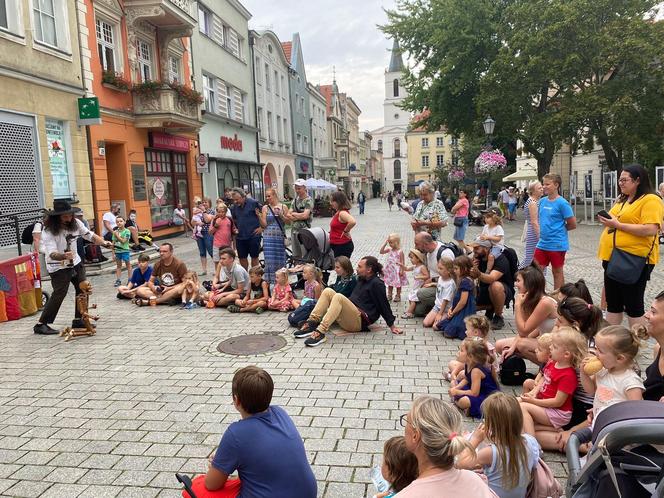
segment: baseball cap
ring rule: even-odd
[[[488,240],[480,240],[479,238],[475,240],[475,245],[478,245],[483,247],[490,248],[492,247],[492,242]]]
[[[303,179],[297,179],[294,183],[295,187],[296,186],[306,187],[306,181]]]

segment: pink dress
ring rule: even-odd
[[[388,254],[387,260],[383,270],[383,279],[386,286],[388,286],[400,288],[408,285],[408,281],[406,277],[405,272],[400,274],[402,270],[399,264],[401,261],[401,255],[404,253],[400,250],[391,250]]]
[[[272,290],[272,294],[269,300],[268,304],[268,308],[272,310],[284,311],[288,311],[293,309],[292,301],[293,297],[292,289],[289,285],[283,286],[276,284]],[[291,299],[284,301],[288,297]]]
[[[320,282],[313,280],[315,281],[309,282],[310,281],[305,281],[304,291],[303,296],[312,299],[316,299],[315,293],[320,284],[318,283]]]

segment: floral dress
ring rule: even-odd
[[[399,250],[391,250],[388,254],[387,261],[383,270],[383,279],[386,286],[400,288],[408,285],[408,281],[406,276],[399,264],[401,262],[402,250],[398,249]]]
[[[291,288],[288,284],[284,286],[276,284],[273,289],[268,304],[268,308],[272,310],[283,311],[289,311],[293,309],[292,301],[294,296]],[[285,299],[289,297],[291,299]]]
[[[421,221],[428,221],[436,222],[441,221],[446,222],[448,219],[448,214],[442,201],[435,199],[426,204],[423,200],[418,204],[414,214],[414,218]],[[440,240],[441,230],[440,228],[429,228],[428,226],[420,227],[420,231],[428,231],[434,240]]]

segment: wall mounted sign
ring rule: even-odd
[[[208,171],[208,154],[206,154],[202,153],[198,155],[197,162],[197,172],[200,173],[207,173]]]
[[[220,140],[222,149],[232,150],[238,152],[243,152],[243,145],[242,140],[238,139],[236,133],[233,138],[221,136]]]
[[[67,156],[65,146],[65,122],[58,120],[46,119],[45,125],[48,150],[49,163],[52,180],[53,198],[69,198],[71,194],[69,180],[69,170]]]
[[[165,193],[165,186],[163,181],[159,178],[158,178],[154,181],[153,188],[153,192],[155,196],[158,200],[161,200]]]
[[[135,201],[143,201],[147,200],[147,196],[145,174],[145,169],[144,165],[140,164],[132,164],[131,168],[133,191],[133,197]]]
[[[190,149],[189,138],[157,132],[151,132],[149,136],[150,138],[150,145],[152,148],[178,151],[183,152],[188,152]]]

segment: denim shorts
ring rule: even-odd
[[[209,236],[204,236],[200,238],[195,239],[197,243],[199,251],[199,256],[202,258],[206,257],[206,252],[211,257],[213,257],[213,237],[208,235]]]
[[[458,241],[462,241],[464,240],[467,228],[468,228],[469,222],[468,218],[466,217],[463,222],[463,225],[454,227],[455,229],[453,239]]]

